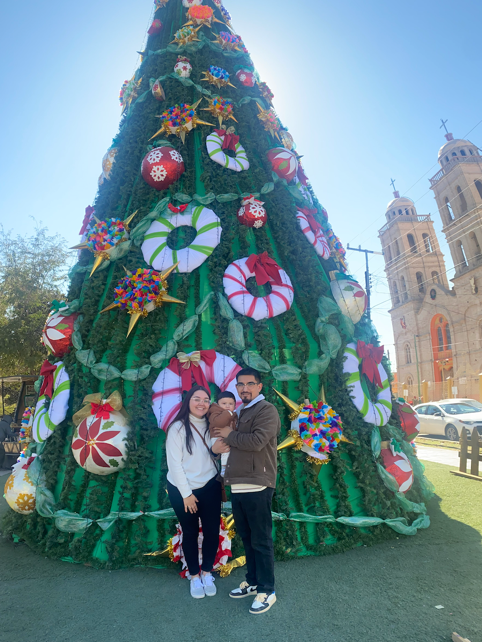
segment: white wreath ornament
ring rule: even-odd
[[[362,388],[359,367],[362,360],[357,353],[355,343],[349,343],[346,347],[344,355],[345,359],[344,364],[344,373],[350,375],[347,382],[347,387],[354,404],[361,414],[365,422],[378,426],[385,426],[391,417],[392,409],[392,402],[390,385],[387,374],[382,364],[378,364],[378,369],[382,383],[382,387],[377,394],[377,402],[374,402],[369,399]]]
[[[255,276],[255,272],[250,272],[246,265],[248,258],[242,258],[230,264],[224,273],[223,280],[224,290],[230,304],[236,311],[245,316],[258,320],[275,317],[287,311],[291,308],[294,298],[294,290],[290,279],[286,272],[280,268],[279,273],[283,284],[279,285],[270,279],[272,293],[263,297],[253,297],[246,288],[246,283],[248,279]]]
[[[144,260],[156,270],[162,271],[179,262],[176,272],[183,273],[190,273],[199,267],[211,254],[220,241],[222,229],[220,220],[213,211],[201,205],[191,208],[190,212],[178,213],[169,218],[160,217],[153,222],[147,231],[141,248],[144,256]],[[178,250],[172,250],[167,245],[166,239],[170,232],[182,226],[193,226],[196,230],[197,234],[193,242],[185,248]]]
[[[222,146],[225,136],[219,136],[215,131],[206,137],[206,146],[210,158],[217,163],[228,169],[239,172],[249,169],[250,165],[244,147],[238,142],[235,147],[236,158],[231,157],[222,150]]]
[[[63,362],[57,362],[55,371],[53,375],[53,393],[48,410],[46,406],[46,399],[45,395],[41,395],[37,402],[34,415],[32,427],[32,437],[38,443],[45,441],[54,431],[59,424],[65,419],[67,413],[70,394],[70,379]]]
[[[321,258],[326,259],[330,258],[330,247],[326,238],[322,231],[318,231],[315,236],[304,213],[298,210],[296,215],[300,226],[303,233],[307,239],[314,248],[316,252]]]

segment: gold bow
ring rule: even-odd
[[[184,369],[190,369],[191,364],[197,367],[201,366],[200,365],[201,359],[201,351],[195,351],[190,355],[185,354],[187,353],[181,352],[177,352],[177,357],[179,361]]]
[[[95,393],[85,396],[83,401],[84,407],[75,413],[72,418],[73,423],[77,426],[85,419],[91,416],[91,403],[98,404],[108,404],[116,411],[120,411],[127,418],[127,414],[123,408],[123,403],[121,395],[118,391],[114,391],[107,399],[103,399],[102,393]]]

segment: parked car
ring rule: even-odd
[[[480,402],[457,399],[449,399],[414,406],[420,421],[420,432],[423,433],[437,435],[443,435],[448,439],[454,441],[458,441],[463,428],[468,429],[470,433],[475,426],[482,436],[482,409],[471,404]]]
[[[436,403],[440,404],[444,403],[461,402],[466,403],[475,407],[482,410],[482,403],[473,399],[465,398],[459,398],[457,399],[448,399],[440,400]]]

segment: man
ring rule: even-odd
[[[261,392],[263,385],[258,371],[252,368],[245,368],[238,372],[236,387],[243,403],[238,410],[239,419],[236,431],[230,427],[217,429],[214,434],[222,438],[231,447],[226,469],[225,482],[231,486],[231,497],[236,529],[243,541],[247,563],[246,581],[242,582],[240,587],[230,592],[230,598],[240,598],[257,595],[250,609],[250,613],[259,614],[268,611],[276,600],[274,588],[274,549],[273,545],[271,507],[277,476],[277,437],[280,431],[280,419],[276,408],[265,399]]]
[[[6,439],[14,437],[14,432],[11,430],[10,425],[12,422],[12,418],[9,416],[4,416],[0,421],[0,469],[2,469],[4,464],[5,456],[5,449],[2,442],[6,441]]]

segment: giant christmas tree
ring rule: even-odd
[[[177,530],[166,492],[165,429],[179,406],[182,393],[196,382],[207,382],[213,390],[234,390],[235,373],[247,364],[263,372],[264,394],[278,407],[284,426],[279,452],[279,479],[274,501],[276,555],[278,559],[339,551],[403,534],[412,535],[429,524],[424,503],[432,493],[410,441],[417,432],[417,421],[408,405],[391,397],[389,365],[366,313],[366,294],[347,270],[343,249],[301,166],[294,141],[275,113],[270,89],[260,80],[243,40],[235,33],[229,13],[218,0],[156,0],[153,20],[139,69],[121,90],[122,117],[119,131],[105,157],[95,203],[85,211],[78,264],[72,269],[68,300],[54,303],[42,337],[48,352],[31,432],[33,440],[6,485],[5,494],[11,508],[3,527],[45,555],[99,566],[170,565],[168,558],[148,554],[165,550]],[[233,539],[233,556],[242,555],[242,543]]]

